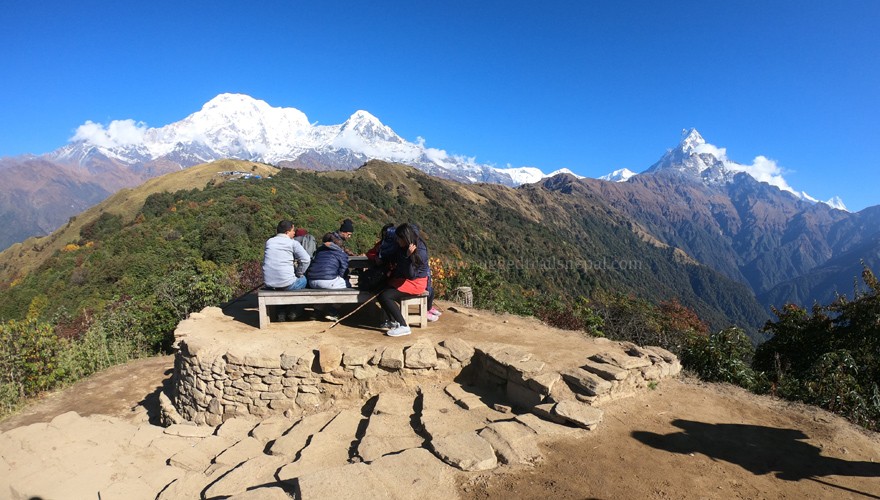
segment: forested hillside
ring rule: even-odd
[[[831,348],[790,350],[793,333],[807,330],[792,323],[792,318],[814,325],[841,325],[851,340],[868,334],[871,326],[832,316],[788,308],[764,329],[776,337],[760,349],[755,367],[750,366],[755,349],[744,333],[755,339],[768,318],[745,286],[697,263],[681,250],[661,244],[653,235],[589,192],[579,191],[575,178],[562,175],[546,182],[514,189],[490,184],[464,185],[434,178],[405,166],[372,161],[355,172],[310,172],[226,160],[165,176],[134,190],[120,194],[82,214],[52,236],[14,247],[0,255],[4,282],[0,294],[0,366],[3,370],[0,398],[7,409],[29,395],[135,357],[167,349],[174,328],[183,317],[206,306],[220,304],[261,284],[262,245],[280,219],[290,218],[317,235],[337,228],[341,219],[351,217],[357,230],[350,246],[362,252],[372,246],[383,223],[411,221],[420,225],[430,250],[439,294],[461,284],[474,287],[476,306],[537,316],[552,324],[593,334],[666,347],[681,355],[684,363],[708,379],[734,382],[761,392],[770,390],[840,411],[869,427],[876,426],[875,344],[859,342],[860,350],[838,343]],[[822,393],[831,361],[843,363],[848,379],[834,378],[834,388]],[[876,304],[876,279],[866,274],[872,294],[859,297],[855,304]],[[264,174],[251,179],[229,174],[230,169]],[[843,301],[828,309],[832,314],[851,311]],[[835,397],[850,388],[854,391],[844,406]]]
[[[48,302],[43,317],[76,316],[84,310],[100,311],[109,304],[134,300],[155,301],[169,284],[168,277],[223,276],[217,283],[233,291],[253,285],[255,264],[261,259],[262,245],[280,218],[290,218],[317,235],[337,228],[341,218],[352,217],[357,226],[353,246],[362,252],[370,248],[382,223],[412,221],[421,226],[433,254],[452,267],[478,267],[499,278],[503,289],[518,293],[492,293],[499,301],[516,301],[533,294],[551,294],[567,297],[589,296],[598,291],[622,292],[657,302],[673,298],[694,309],[715,328],[735,324],[754,331],[766,318],[745,288],[715,272],[676,256],[673,249],[647,243],[633,231],[630,222],[610,214],[598,200],[573,199],[533,186],[516,190],[494,185],[465,185],[433,178],[407,167],[374,161],[355,173],[316,173],[285,169],[271,179],[241,180],[193,190],[151,195],[131,219],[107,211],[81,228],[78,237],[46,261],[37,270],[7,286],[0,312],[5,319],[22,318],[34,297],[45,296]]]

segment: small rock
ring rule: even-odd
[[[591,430],[598,426],[603,417],[603,413],[600,409],[575,401],[568,400],[557,403],[553,408],[552,412],[581,427]]]
[[[502,413],[510,413],[512,410],[511,406],[510,406],[497,403],[493,405],[493,409]]]
[[[339,367],[342,360],[342,353],[338,346],[331,344],[324,344],[318,347],[318,360],[321,373],[328,373]]]

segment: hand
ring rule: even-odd
[[[415,245],[417,244],[411,243],[408,248],[408,255],[409,255],[413,254],[416,250],[417,246]]]

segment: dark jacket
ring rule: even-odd
[[[384,239],[382,241],[378,251],[378,258],[383,262],[389,262],[393,261],[395,254],[401,251],[397,241],[395,228],[389,228]]]
[[[349,260],[348,256],[340,247],[333,243],[328,244],[330,245],[323,244],[318,247],[307,271],[306,275],[309,280],[331,280],[337,277],[343,277],[347,281],[349,266]]]
[[[396,254],[396,266],[394,272],[394,277],[398,278],[413,279],[423,278],[428,276],[430,271],[428,261],[428,252],[425,243],[419,239],[416,250],[413,255],[417,254],[421,257],[422,265],[416,265],[413,261],[412,256],[408,256],[406,249],[398,247]]]

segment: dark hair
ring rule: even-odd
[[[323,235],[322,239],[322,243],[332,242],[338,246],[341,246],[343,243],[341,239],[333,232],[328,232]]]
[[[283,220],[278,223],[276,233],[280,234],[281,233],[286,233],[290,231],[294,227],[294,223],[289,220]]]
[[[424,245],[424,243],[420,236],[417,226],[409,223],[404,223],[396,228],[396,237],[404,242],[408,248],[409,244],[414,244],[418,247],[420,243]],[[425,264],[421,259],[418,250],[411,255],[412,263],[418,266]]]
[[[386,238],[389,229],[395,227],[395,223],[386,223],[382,228],[380,232],[380,239],[384,240]]]

